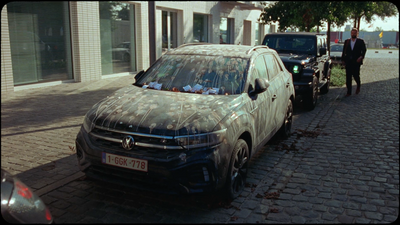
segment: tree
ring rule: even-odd
[[[356,27],[359,31],[360,29],[360,22],[362,18],[368,23],[374,22],[373,21],[373,16],[375,15],[384,20],[387,16],[388,17],[394,16],[399,13],[397,8],[393,3],[381,1],[373,2],[375,1],[348,1],[350,2],[346,2],[346,4],[349,10],[351,10],[351,14],[349,18],[354,20],[354,26],[352,27]]]
[[[279,30],[282,31],[290,27],[298,28],[309,32],[313,27],[317,26],[317,31],[322,22],[327,22],[328,46],[329,49],[330,45],[330,31],[331,25],[341,26],[349,19],[354,20],[354,26],[360,30],[360,21],[362,17],[369,23],[373,21],[373,15],[375,15],[382,19],[398,14],[398,9],[393,3],[387,2],[383,2],[365,1],[361,2],[355,1],[327,1],[323,2],[305,1],[281,1],[277,2],[274,2],[268,5],[266,4],[259,18],[259,22],[265,24],[269,24],[273,22],[279,22]]]
[[[321,13],[315,5],[315,2],[289,1],[279,1],[271,4],[265,7],[260,16],[259,22],[265,24],[269,24],[273,22],[279,22],[278,30],[283,31],[290,27],[295,27],[301,30],[310,31],[313,27],[317,26],[321,26]]]
[[[317,2],[311,1],[303,1],[289,2],[284,1],[280,2],[276,2],[266,6],[260,16],[259,21],[262,23],[271,24],[269,23],[279,21],[279,30],[283,30],[289,27],[294,26],[300,29],[309,32],[317,25],[317,32],[319,32],[319,28],[323,22],[328,22],[328,30],[327,34],[328,38],[328,50],[330,46],[330,29],[331,25],[335,25],[340,26],[344,24],[349,16],[351,11],[349,9],[343,1],[335,1],[331,2],[327,1],[321,1]]]
[[[331,25],[340,26],[341,26],[347,21],[347,17],[349,16],[351,11],[350,10],[346,5],[346,3],[342,1],[334,1],[332,2],[327,2],[321,3],[328,9],[328,13],[327,13],[325,18],[327,23],[327,39],[328,49],[330,49],[330,35]]]

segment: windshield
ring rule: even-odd
[[[178,92],[184,92],[204,94],[215,94],[226,95],[239,94],[243,92],[246,75],[245,71],[248,65],[248,59],[229,57],[197,55],[165,55],[160,59],[134,84],[147,88],[151,88],[159,90],[166,90]]]
[[[263,45],[266,45],[271,48],[275,50],[279,53],[285,53],[304,54],[308,54],[315,55],[316,53],[316,45],[315,47],[316,42],[315,37],[311,36],[299,36],[295,35],[297,36],[266,36],[266,37],[263,42]]]
[[[331,47],[331,51],[340,52],[344,51],[343,50],[343,45],[332,45]]]

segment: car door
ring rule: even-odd
[[[320,49],[323,48],[327,49],[326,48],[325,38],[321,37],[317,37],[317,51],[318,49],[317,56],[318,56],[317,58],[318,68],[320,72],[319,81],[320,83],[324,76],[323,75],[324,67],[325,63],[329,58],[328,54],[321,55],[320,53]]]
[[[282,72],[283,72],[275,57],[272,53],[264,55],[264,57],[267,67],[270,86],[269,91],[271,95],[271,109],[272,111],[271,116],[273,119],[272,125],[273,123],[274,128],[279,128],[282,122],[284,117],[284,109],[286,109],[286,103],[288,98],[286,93],[285,88]]]
[[[249,95],[251,99],[251,111],[250,113],[253,117],[255,122],[254,126],[255,134],[255,141],[257,145],[270,135],[274,128],[275,124],[274,125],[273,110],[274,110],[273,105],[271,92],[269,87],[265,92],[258,94],[254,96]],[[255,79],[259,78],[268,80],[268,72],[266,66],[265,61],[262,55],[259,55],[253,62],[251,71],[251,75],[249,79],[249,92],[254,89],[255,85]]]
[[[290,98],[293,86],[293,79],[291,75],[286,69],[278,54],[274,53],[273,56],[274,60],[276,64],[277,72],[277,78],[278,76],[280,83],[277,85],[279,85],[278,89],[278,93],[281,98],[279,99],[279,103],[277,104],[277,108],[279,115],[277,119],[278,119],[278,129],[283,122],[285,118],[287,107],[288,102]]]

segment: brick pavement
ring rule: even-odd
[[[91,83],[68,83],[56,86],[16,92],[15,97],[2,103],[1,146],[1,166],[19,177],[41,195],[53,214],[57,223],[141,223],[146,222],[161,223],[357,223],[388,223],[397,220],[399,205],[399,72],[398,52],[394,57],[371,60],[376,56],[369,53],[361,72],[362,85],[360,94],[344,98],[345,88],[332,88],[328,94],[319,97],[320,101],[315,110],[306,112],[296,109],[293,128],[295,132],[289,139],[279,143],[270,143],[251,160],[248,186],[241,196],[228,205],[220,205],[211,201],[213,197],[195,196],[172,196],[131,190],[127,188],[85,179],[76,179],[81,176],[77,168],[76,160],[73,150],[74,140],[85,113],[98,100],[132,81],[130,76],[102,80]]]

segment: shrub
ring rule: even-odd
[[[334,65],[332,68],[331,72],[330,83],[331,86],[337,86],[341,87],[341,86],[345,85],[346,81],[346,73],[344,67],[343,69],[341,65]]]

